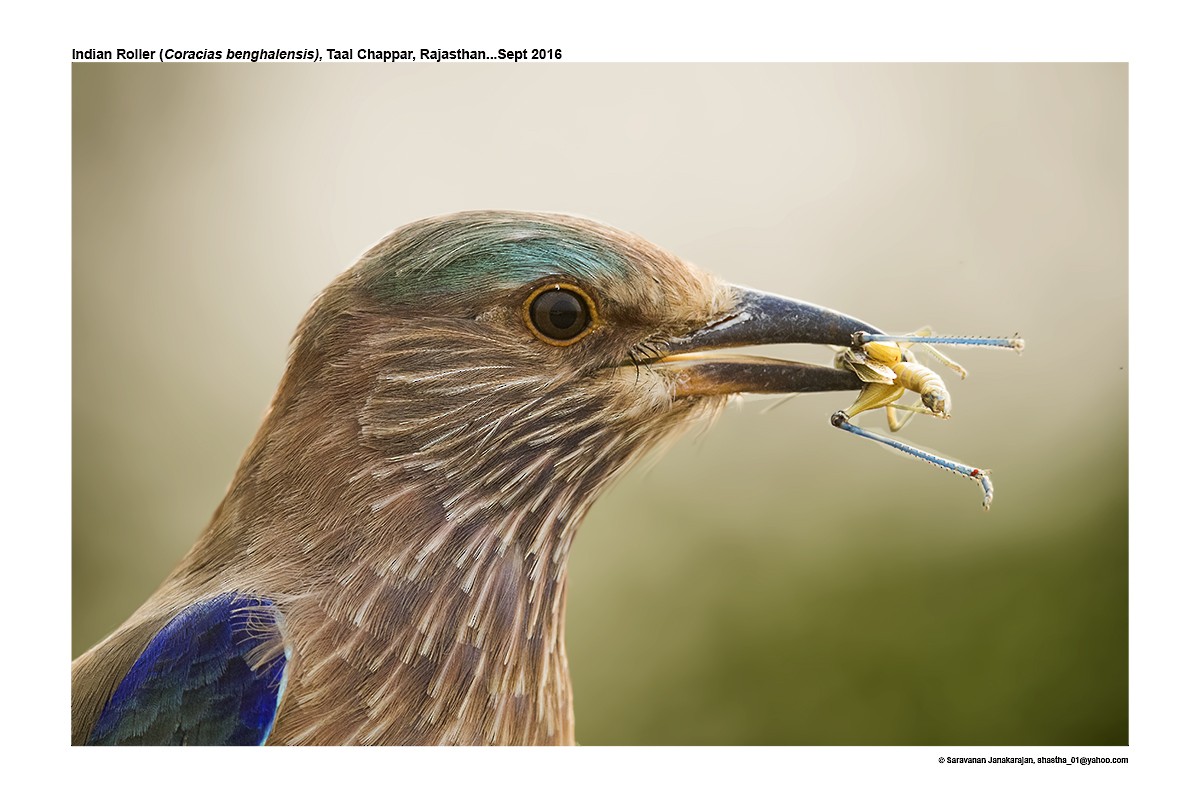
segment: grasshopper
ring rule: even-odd
[[[894,439],[867,431],[850,422],[851,418],[864,411],[885,408],[889,429],[897,432],[918,412],[945,419],[951,416],[951,399],[945,383],[935,371],[917,361],[911,346],[918,345],[965,380],[967,371],[932,345],[936,344],[949,345],[998,347],[1021,351],[1025,343],[1018,337],[1007,339],[935,336],[929,328],[923,328],[911,334],[898,336],[857,332],[853,335],[851,347],[840,350],[835,358],[835,366],[855,372],[866,385],[850,408],[834,413],[830,422],[836,427],[895,448],[904,453],[976,481],[984,491],[983,508],[989,509],[994,496],[994,489],[989,470],[976,468],[941,457]],[[897,403],[907,390],[920,396],[921,406],[910,406]],[[902,418],[897,413],[903,409],[908,414]]]

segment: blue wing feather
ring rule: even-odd
[[[189,606],[157,633],[117,687],[94,726],[88,742],[99,745],[254,745],[264,743],[272,728],[286,681],[287,653],[277,610],[269,599],[230,592]]]

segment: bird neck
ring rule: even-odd
[[[356,398],[349,376],[291,393],[286,380],[209,528],[178,571],[188,587],[240,588],[270,596],[281,608],[293,646],[285,709],[271,736],[273,743],[457,743],[461,744],[574,743],[572,697],[566,657],[564,612],[569,550],[578,525],[605,482],[618,468],[607,454],[602,469],[550,481],[555,464],[522,452],[486,451],[489,467],[471,488],[455,472],[461,465],[436,463],[437,455],[419,447],[429,441],[409,431],[364,440],[360,414],[341,403]],[[496,468],[512,469],[512,475],[489,475]]]
[[[546,552],[534,550],[537,526],[516,521],[497,530],[448,522],[420,540],[361,550],[347,557],[336,580],[296,602],[295,619],[302,624],[297,685],[306,704],[319,705],[316,719],[342,713],[365,716],[360,722],[322,724],[296,715],[296,740],[345,743],[566,744],[574,743],[572,698],[565,648],[566,551],[571,536],[556,534]],[[288,738],[289,725],[282,725],[281,741]]]

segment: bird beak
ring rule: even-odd
[[[675,397],[730,395],[736,393],[792,393],[857,390],[864,385],[856,374],[837,368],[756,356],[709,353],[716,350],[759,345],[803,343],[851,347],[851,335],[856,332],[884,333],[869,324],[827,308],[742,287],[733,287],[736,301],[726,316],[670,343],[666,354],[655,365],[658,370],[668,372],[675,378]]]

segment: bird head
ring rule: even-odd
[[[822,307],[729,285],[636,236],[595,222],[560,215],[475,211],[416,222],[391,234],[324,290],[301,323],[280,388],[203,545],[215,548],[246,545],[245,513],[257,516],[247,557],[263,551],[308,558],[319,545],[340,556],[347,544],[404,545],[391,569],[412,563],[412,538],[444,525],[450,546],[474,547],[477,542],[552,547],[561,562],[578,524],[601,489],[653,445],[716,413],[731,394],[860,389],[863,383],[849,370],[713,351],[793,341],[848,346],[854,331],[878,329]],[[436,551],[439,539],[429,539],[426,553],[445,564]]]
[[[850,344],[850,334],[873,327],[828,309],[724,283],[641,238],[588,220],[560,215],[482,211],[428,219],[403,227],[369,251],[318,298],[298,330],[288,371],[240,480],[261,480],[274,472],[292,478],[263,489],[274,497],[287,490],[297,499],[281,507],[304,510],[332,492],[339,511],[376,513],[398,503],[411,514],[414,500],[433,505],[439,523],[474,524],[541,519],[542,531],[569,534],[603,485],[657,442],[716,412],[731,394],[858,390],[863,382],[846,370],[712,351],[773,343]]]

